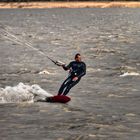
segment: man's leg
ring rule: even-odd
[[[63,95],[67,95],[71,88],[75,86],[80,80],[79,78],[77,81],[71,81],[71,83],[69,83],[69,84],[65,89],[63,93]]]
[[[66,87],[67,87],[70,82],[71,84],[71,77],[68,77],[63,83],[60,88],[58,92],[58,95],[61,95]]]

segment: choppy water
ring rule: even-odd
[[[0,10],[0,103],[0,136],[2,140],[20,140],[24,139],[45,140],[61,140],[65,139],[76,140],[88,140],[92,139],[97,140],[139,140],[140,136],[140,111],[139,107],[140,95],[140,39],[140,13],[139,9],[124,8],[94,9],[88,9],[48,9],[36,10],[38,9],[28,10],[19,9],[11,10]],[[80,52],[87,65],[87,74],[76,87],[73,88],[69,94],[73,100],[67,104],[55,104],[34,102],[36,94],[40,97],[55,95],[61,84],[67,75],[62,69],[54,65],[43,55],[34,49],[33,47],[54,58],[67,63],[73,59],[75,53]]]

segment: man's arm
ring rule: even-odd
[[[67,71],[68,70],[70,69],[71,65],[71,63],[70,63],[66,66],[67,65],[62,65],[63,69]]]
[[[78,75],[78,79],[79,78],[83,77],[86,73],[86,65],[87,64],[83,63],[82,71],[80,75]]]
[[[76,81],[86,74],[86,65],[87,64],[83,63],[82,71],[80,75],[74,77],[73,80],[74,81]]]

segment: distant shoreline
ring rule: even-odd
[[[132,8],[140,8],[140,2],[19,2],[21,3],[15,2],[0,2],[0,9],[7,8],[24,8],[22,9],[27,8],[103,8],[120,7],[125,8],[123,7]]]

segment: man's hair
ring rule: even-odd
[[[75,59],[79,56],[81,56],[80,53],[78,53],[75,55]]]

